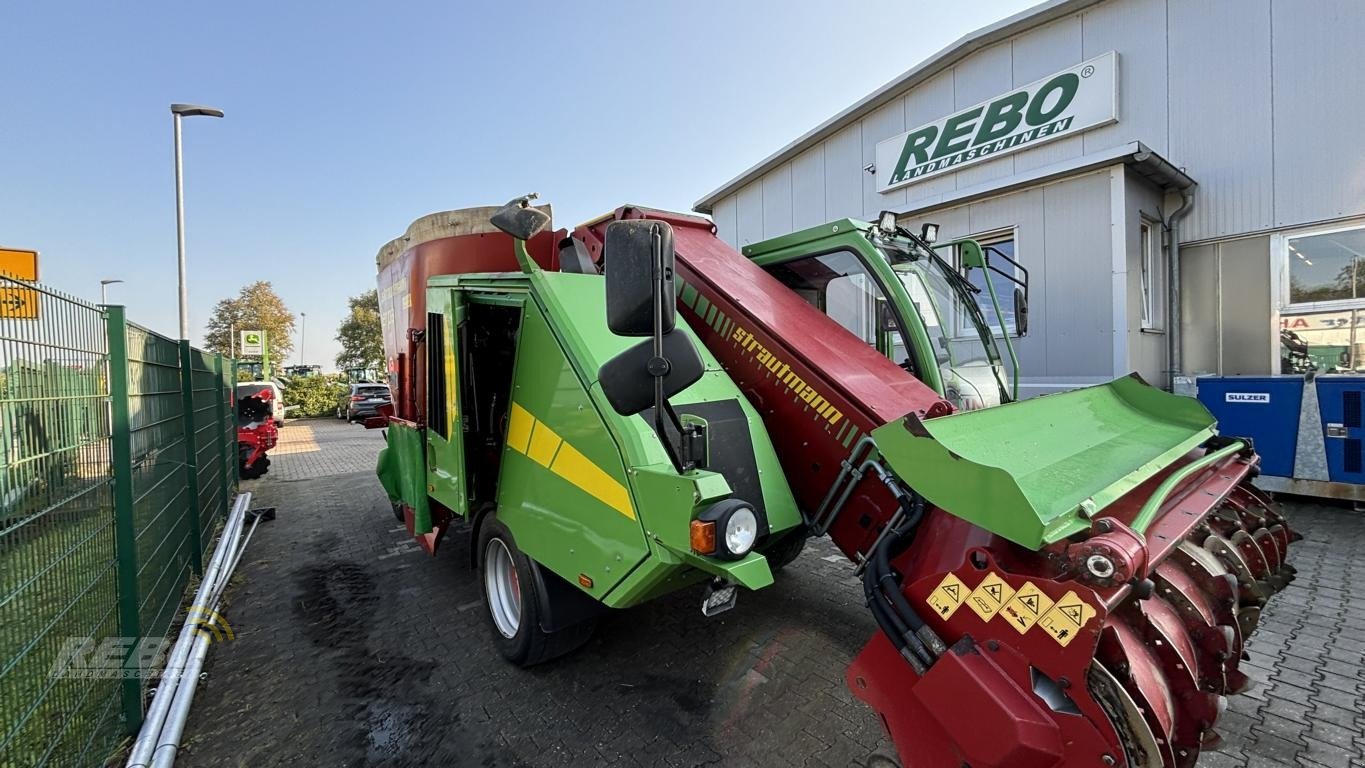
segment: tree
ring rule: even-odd
[[[349,392],[349,386],[334,376],[313,375],[315,376],[297,376],[290,378],[286,384],[283,395],[286,406],[298,406],[288,412],[291,417],[312,417],[333,415],[339,406],[341,397]]]
[[[377,290],[373,289],[348,299],[350,311],[340,324],[335,338],[341,345],[342,349],[335,359],[336,364],[340,369],[357,368],[384,370],[385,362]]]
[[[270,281],[258,281],[243,287],[236,297],[223,299],[218,302],[206,326],[205,347],[212,352],[228,355],[235,349],[241,355],[239,339],[241,330],[263,330],[266,334],[266,341],[273,369],[282,366],[293,349],[292,333],[295,328],[295,317],[272,287]]]

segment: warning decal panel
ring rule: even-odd
[[[1034,626],[1042,615],[1048,612],[1053,605],[1053,601],[1031,582],[1026,582],[1015,594],[1013,598],[1003,607],[1001,615],[1008,621],[1010,625],[1022,635]]]
[[[1002,575],[992,570],[987,572],[976,588],[970,588],[954,573],[945,574],[937,587],[924,599],[943,621],[950,619],[964,603],[984,622],[989,623],[998,617],[1007,623],[1022,636],[1039,627],[1061,646],[1066,647],[1100,611],[1077,594],[1076,590],[1069,590],[1057,600],[1032,581],[1023,581],[1017,588],[1006,581]]]
[[[967,598],[969,591],[963,582],[954,574],[948,573],[936,588],[927,596],[926,601],[935,612],[945,620],[951,617]]]
[[[1068,591],[1052,608],[1042,615],[1038,625],[1064,647],[1069,644],[1091,618],[1096,615],[1096,610],[1083,600],[1073,591]]]
[[[971,594],[968,600],[970,607],[985,621],[989,622],[1001,608],[1014,594],[1014,589],[1010,586],[996,573],[993,571],[988,574]]]

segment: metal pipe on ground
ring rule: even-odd
[[[182,678],[182,683],[176,687],[173,701],[157,739],[150,768],[171,768],[174,763],[210,643],[209,635],[200,631],[194,637],[192,650]],[[237,548],[227,568],[223,570],[221,584],[213,599],[210,615],[215,615],[228,581],[260,522],[258,516]]]
[[[195,640],[199,638],[198,626],[190,615],[182,628],[168,661],[142,726],[130,752],[125,768],[147,768],[150,764],[161,732],[186,669]],[[196,592],[191,609],[216,606],[222,590],[231,574],[230,569],[224,570],[225,562],[235,566],[236,557],[229,558],[242,529],[252,496],[249,491],[238,495],[230,512],[217,546]]]

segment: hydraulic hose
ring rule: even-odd
[[[924,512],[924,500],[917,496],[899,495],[906,516],[903,521],[893,524],[879,540],[871,553],[863,576],[865,597],[879,625],[919,675],[944,651],[943,643],[905,599],[896,576],[889,565],[893,549],[898,555],[910,543]]]
[[[872,584],[873,577],[870,570],[864,573],[864,591],[866,602],[880,628],[901,655],[912,667],[918,676],[924,674],[930,661],[927,650],[915,635],[908,630],[891,611],[890,607]]]
[[[912,607],[904,596],[900,584],[890,566],[890,559],[901,554],[912,544],[919,524],[924,515],[925,503],[922,497],[913,495],[906,518],[891,534],[875,554],[880,574],[878,584],[884,594],[888,597],[894,608],[930,652],[930,663],[947,650],[943,641]]]

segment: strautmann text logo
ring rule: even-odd
[[[961,111],[879,143],[876,148],[876,169],[879,191],[884,192],[906,184],[1059,137],[1073,134],[1114,121],[1117,115],[1115,79],[1117,70],[1117,53],[1110,52]]]

